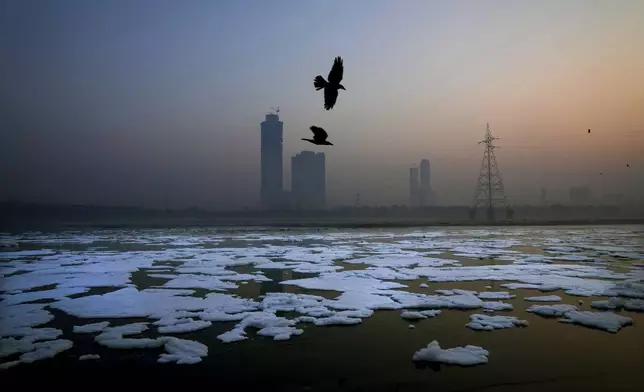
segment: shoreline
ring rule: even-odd
[[[644,218],[565,219],[557,220],[524,220],[488,222],[484,221],[442,221],[426,219],[413,219],[403,218],[399,219],[337,218],[330,217],[318,219],[271,219],[225,218],[214,219],[210,218],[176,219],[118,219],[110,220],[100,219],[88,221],[22,221],[4,222],[0,227],[0,231],[8,232],[42,230],[79,230],[126,229],[219,228],[278,229],[379,229],[415,227],[507,227],[540,226],[591,226],[614,225],[644,225]]]

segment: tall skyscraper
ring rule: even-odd
[[[409,207],[418,207],[420,200],[420,193],[418,173],[418,168],[414,167],[409,169]]]
[[[279,121],[279,115],[271,113],[266,115],[265,121],[261,122],[261,207],[264,209],[270,209],[277,208],[283,200],[283,122]]]
[[[430,162],[426,159],[422,159],[420,163],[420,206],[427,206],[431,204],[432,200],[432,193],[430,181]]]
[[[320,209],[326,206],[325,164],[325,157],[324,153],[315,153],[311,151],[303,151],[291,158],[291,195],[293,204],[300,208],[305,208]]]

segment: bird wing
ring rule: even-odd
[[[338,90],[333,88],[328,87],[324,89],[324,106],[326,110],[329,110],[334,107],[335,104],[337,100],[338,94]]]
[[[343,61],[341,57],[336,57],[333,64],[332,68],[328,75],[327,81],[331,84],[339,84],[343,78]]]
[[[310,129],[313,132],[315,141],[316,140],[323,141],[327,139],[328,135],[326,131],[323,128],[315,126],[311,126]]]

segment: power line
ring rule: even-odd
[[[492,136],[488,122],[484,140],[477,144],[485,144],[485,148],[480,168],[479,175],[477,182],[473,205],[472,209],[470,213],[472,219],[474,219],[476,214],[476,209],[480,206],[486,207],[487,211],[487,219],[491,221],[495,220],[495,206],[504,206],[507,210],[508,218],[512,217],[512,211],[507,202],[503,184],[494,151],[496,147],[494,146],[493,141],[499,139]]]

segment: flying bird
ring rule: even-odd
[[[314,134],[313,139],[302,138],[302,140],[308,141],[313,144],[320,145],[330,145],[332,146],[333,144],[327,141],[328,135],[326,131],[323,128],[315,126],[311,126],[310,129],[313,133]]]
[[[592,133],[591,132],[591,129],[588,129],[588,134]]]
[[[343,77],[343,62],[342,58],[338,56],[335,59],[331,70],[328,75],[328,81],[324,79],[320,74],[314,78],[314,86],[317,91],[324,89],[324,106],[327,111],[333,108],[337,100],[338,94],[338,90],[341,89],[346,91],[345,87],[340,83]]]
[[[630,166],[627,162],[626,167],[630,167]]]

